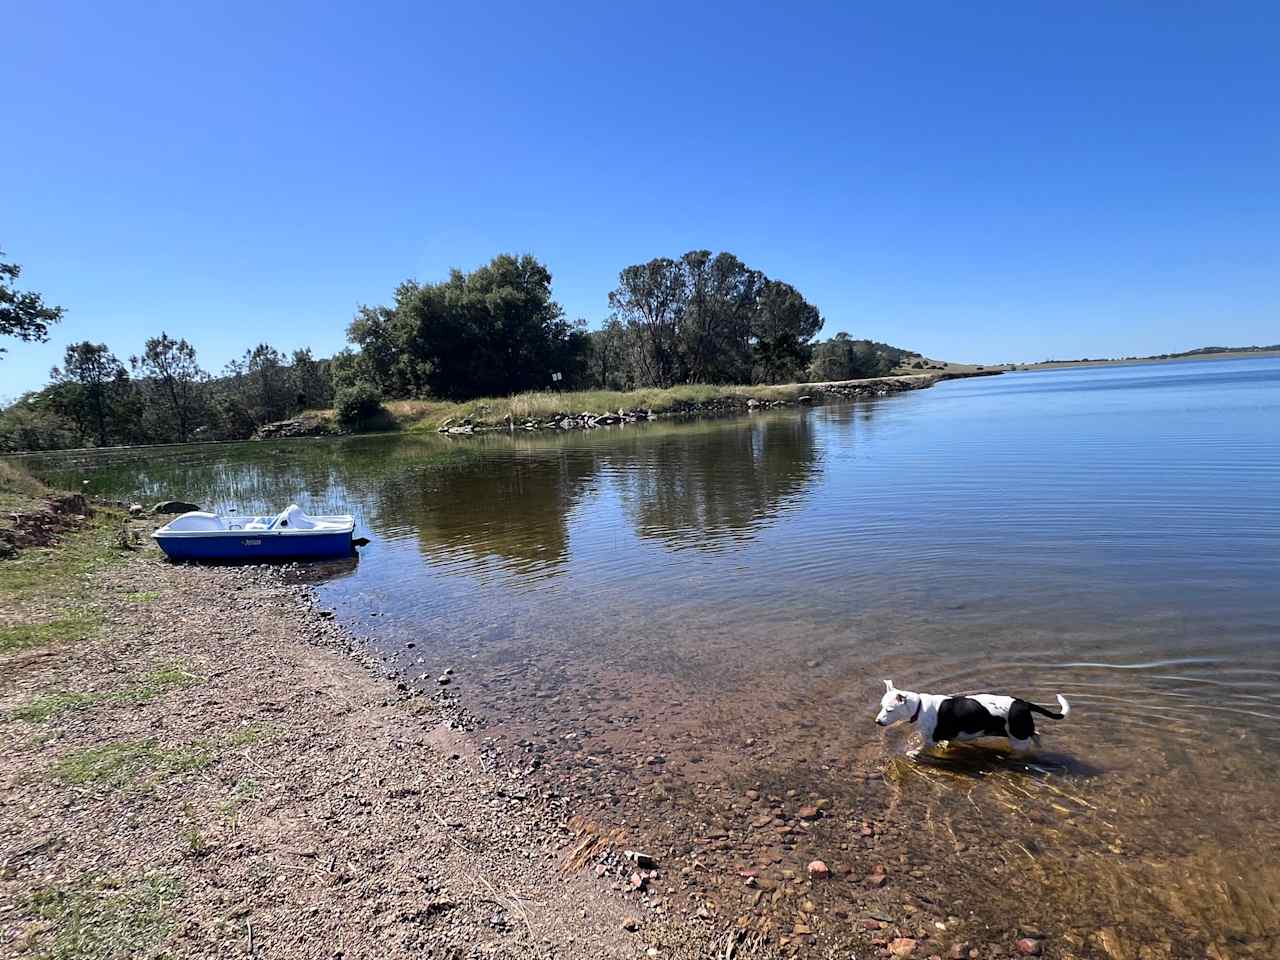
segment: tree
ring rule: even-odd
[[[291,389],[295,392],[295,405],[302,409],[327,407],[333,397],[333,390],[325,364],[313,358],[311,348],[302,348],[294,351],[291,357],[290,372]]]
[[[592,331],[587,335],[587,347],[584,360],[586,367],[586,380],[592,387],[608,390],[625,390],[631,387],[627,358],[628,346],[627,332],[622,323],[615,318],[609,318],[600,330]]]
[[[88,434],[91,429],[99,446],[107,446],[109,439],[113,409],[122,387],[128,386],[128,376],[123,366],[105,344],[93,344],[87,341],[66,346],[62,368],[53,368],[51,375],[54,381],[68,388],[63,402],[71,408],[66,412],[80,427],[82,434]]]
[[[853,340],[848,333],[842,331],[829,340],[814,344],[813,357],[808,372],[809,382],[822,382],[881,377],[890,374],[905,358],[916,357],[920,355],[887,344],[868,340]]]
[[[336,375],[344,384],[371,378],[385,396],[397,397],[431,395],[457,400],[486,395],[501,395],[550,386],[552,373],[561,372],[565,386],[572,386],[587,345],[582,323],[567,322],[559,304],[551,298],[551,273],[534,256],[503,255],[469,274],[454,269],[447,280],[434,284],[403,283],[396,289],[394,306],[361,307],[348,330],[349,339],[360,347],[359,364],[351,357],[334,358]]]
[[[178,442],[185,442],[190,438],[200,403],[199,385],[206,375],[197,362],[195,349],[185,339],[174,340],[163,331],[160,336],[146,340],[143,355],[131,357],[131,365],[135,371],[151,381],[173,420]]]
[[[46,306],[38,293],[19,291],[12,286],[21,274],[21,267],[15,263],[0,262],[0,335],[14,337],[27,342],[44,342],[48,340],[50,325],[58,322],[65,312],[61,306]],[[6,348],[0,346],[0,354],[6,352]]]
[[[771,383],[784,382],[798,378],[808,364],[812,351],[810,342],[823,325],[823,319],[817,308],[811,304],[792,286],[782,281],[766,281],[762,288],[751,324],[756,379]]]
[[[687,300],[687,292],[680,264],[668,258],[657,258],[646,263],[627,267],[620,272],[618,287],[609,294],[609,304],[614,313],[613,318],[626,329],[630,342],[629,358],[638,385],[669,387],[675,383],[683,372],[680,357],[680,326]]]
[[[773,380],[805,366],[809,342],[823,323],[819,312],[788,284],[769,280],[762,272],[749,268],[734,254],[694,250],[677,259],[659,258],[621,270],[618,287],[608,296],[614,318],[626,333],[628,377],[635,385],[668,387],[676,383],[740,383],[753,379],[753,369],[761,370],[760,378]]]
[[[681,323],[681,341],[686,381],[694,383],[741,383],[749,378],[751,321],[765,278],[759,271],[751,270],[734,255],[722,252],[713,257],[708,250],[687,252],[681,259],[686,288],[686,310]]]
[[[247,381],[251,384],[252,398],[248,408],[254,412],[256,423],[261,424],[281,419],[287,414],[289,407],[286,386],[286,377],[283,367],[283,355],[268,344],[262,343],[245,353],[244,360]],[[253,404],[256,399],[256,410]]]

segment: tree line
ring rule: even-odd
[[[328,359],[316,359],[308,348],[286,356],[267,343],[257,344],[213,376],[202,368],[192,344],[163,332],[147,340],[140,353],[121,360],[106,344],[85,341],[68,345],[47,386],[23,396],[0,413],[0,451],[247,438],[259,427],[306,409],[334,406],[342,420],[359,421],[377,410],[382,398],[435,398],[462,400],[542,389],[629,389],[687,384],[728,384],[842,380],[883,375],[920,355],[841,333],[824,342],[814,340],[825,322],[819,310],[789,283],[769,277],[732,254],[695,250],[676,258],[662,257],[624,268],[607,300],[611,312],[598,330],[588,330],[586,320],[570,320],[551,294],[551,271],[533,256],[503,254],[468,274],[456,269],[440,283],[402,282],[389,304],[360,307],[346,332],[351,345]],[[0,335],[43,342],[64,312],[33,293],[17,291],[18,265],[0,263]]]
[[[289,358],[267,344],[259,344],[228,364],[217,377],[201,368],[194,347],[184,339],[176,339],[164,333],[147,339],[141,352],[122,361],[106,344],[87,341],[67,345],[61,365],[53,368],[49,385],[24,395],[0,413],[0,450],[38,450],[248,438],[263,424],[283,419],[304,409],[328,407],[334,398],[326,360],[315,360],[310,349],[295,350]]]
[[[434,397],[461,400],[541,389],[631,389],[682,384],[741,384],[852,379],[884,375],[918,354],[840,333],[826,342],[813,340],[825,323],[819,310],[789,283],[768,277],[730,253],[699,250],[624,268],[608,298],[610,313],[599,330],[588,330],[586,320],[568,320],[562,307],[551,296],[551,271],[532,256],[501,255],[469,274],[456,270],[442,283],[403,282],[388,305],[361,307],[347,331],[352,346],[333,357],[334,383],[358,383],[386,398]]]

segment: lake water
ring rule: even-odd
[[[1018,923],[1041,926],[1057,949],[1079,956],[1280,957],[1280,359],[1263,359],[1078,369],[963,380],[871,401],[692,423],[627,426],[582,433],[466,438],[466,459],[435,467],[443,438],[399,436],[178,448],[134,454],[36,461],[50,479],[129,499],[192,498],[213,508],[268,512],[293,499],[311,512],[353,512],[370,540],[357,566],[319,586],[323,601],[373,642],[400,676],[428,688],[446,667],[456,670],[455,692],[535,783],[569,793],[582,820],[662,850],[682,892],[720,915],[791,937],[792,892],[743,887],[737,866],[781,876],[819,855],[852,877],[811,891],[810,929],[829,937],[878,906],[954,917],[961,928],[1003,944]],[[1046,748],[1033,766],[972,746],[919,766],[902,760],[911,730],[881,731],[871,723],[884,678],[925,692],[1009,692],[1048,704],[1061,692],[1074,707],[1067,722],[1040,722]],[[816,798],[831,802],[821,820],[797,820],[795,807]],[[883,890],[860,882],[879,863],[892,877]]]

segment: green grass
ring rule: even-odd
[[[121,788],[148,772],[164,775],[175,775],[204,769],[219,761],[227,750],[257,742],[267,734],[260,728],[249,725],[219,739],[203,739],[172,747],[162,747],[153,739],[123,741],[70,751],[55,761],[51,769],[57,779],[69,785],[94,785],[111,788]]]
[[[169,935],[174,924],[171,908],[182,892],[181,883],[171,875],[156,873],[126,886],[100,881],[41,887],[19,902],[23,912],[45,921],[48,927],[34,934],[27,946],[31,956],[45,960],[107,960],[114,957],[139,955],[151,951]]]
[[[143,604],[152,602],[160,598],[162,595],[160,591],[137,591],[124,594],[125,599],[133,603]]]
[[[125,741],[71,751],[56,761],[52,768],[55,777],[68,785],[94,785],[121,787],[148,771],[176,774],[206,768],[217,759],[216,745],[210,741],[199,741],[176,747],[160,747],[154,739]]]
[[[84,611],[71,616],[44,623],[0,626],[0,654],[16,653],[23,650],[84,639],[95,634],[100,625],[101,619]]]
[[[101,703],[139,705],[152,702],[170,689],[183,688],[204,682],[204,678],[195,675],[180,665],[169,665],[150,672],[141,682],[118,691],[90,692],[60,691],[38,697],[29,704],[11,712],[10,719],[31,722],[45,722],[63,714],[82,710]]]
[[[85,709],[101,701],[104,695],[92,693],[58,692],[38,697],[29,704],[10,712],[10,719],[34,723],[45,722],[56,716]]]

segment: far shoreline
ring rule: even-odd
[[[1221,360],[1237,360],[1280,357],[1280,350],[1240,350],[1180,356],[1157,356],[1134,358],[1071,360],[1059,360],[1028,364],[1014,364],[1002,368],[1011,372],[1030,372],[1081,367],[1156,365],[1158,364]]]

